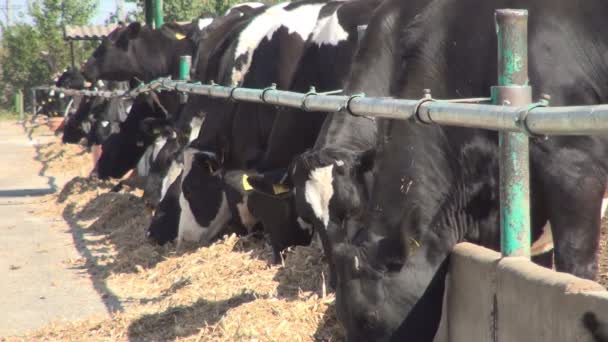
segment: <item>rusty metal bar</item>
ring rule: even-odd
[[[531,236],[530,231],[530,186],[529,163],[529,137],[523,132],[516,132],[500,131],[499,135],[500,173],[500,215],[501,251],[504,256],[519,256],[530,257]],[[527,10],[500,9],[495,12],[495,16],[498,44],[498,86],[492,88],[492,95],[495,104],[501,106],[526,107],[532,102],[531,89],[528,85],[528,44],[527,40],[528,18]],[[515,123],[519,125],[520,116],[516,116]]]

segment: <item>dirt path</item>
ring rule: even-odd
[[[17,334],[46,325],[52,321],[66,319],[71,320],[97,314],[107,316],[108,307],[104,302],[104,296],[96,291],[86,271],[70,266],[71,261],[80,257],[68,224],[60,217],[42,217],[32,215],[33,211],[43,205],[44,196],[56,190],[55,179],[40,176],[45,166],[35,160],[36,154],[35,146],[37,141],[29,141],[22,127],[14,122],[0,122],[0,237],[0,283],[0,336]]]

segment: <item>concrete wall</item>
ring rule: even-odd
[[[556,272],[536,265],[524,258],[502,258],[499,253],[467,243],[457,245],[451,258],[450,275],[447,281],[448,288],[445,300],[445,314],[436,341],[465,342],[489,341],[494,342],[536,342],[544,341],[559,342],[592,341],[591,337],[581,324],[581,317],[587,311],[594,311],[602,320],[608,320],[608,294],[601,285],[591,281],[578,278],[568,274]]]

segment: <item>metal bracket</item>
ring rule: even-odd
[[[317,94],[316,90],[314,86],[311,86],[308,92],[305,94],[300,107],[301,109],[302,110],[307,112],[309,111],[306,105],[306,101],[309,96],[316,96]]]
[[[547,107],[547,103],[543,101],[539,102],[533,103],[519,111],[517,118],[517,125],[528,137],[533,138],[538,138],[547,139],[547,136],[543,135],[536,134],[529,129],[527,122],[527,118],[530,112],[535,109],[541,107]]]
[[[240,87],[238,86],[233,86],[235,87],[231,87],[229,94],[229,98],[228,99],[233,102],[236,102],[236,99],[234,97],[234,92]]]
[[[435,102],[436,100],[432,98],[431,92],[430,89],[424,89],[424,97],[419,100],[413,110],[412,117],[416,118],[417,121],[424,124],[432,124],[434,123],[428,112],[426,112],[426,118],[423,119],[423,118],[420,112],[420,108],[424,103],[429,102]]]
[[[345,104],[341,110],[341,111],[344,110],[349,114],[353,116],[367,118],[373,121],[375,120],[375,118],[364,115],[360,115],[353,112],[350,107],[353,99],[365,97],[365,93],[358,93],[352,95],[346,100]]]
[[[276,83],[272,83],[270,87],[267,87],[263,89],[260,95],[260,99],[261,99],[263,103],[267,103],[267,101],[265,99],[265,95],[267,91],[277,90],[276,89],[277,86]]]

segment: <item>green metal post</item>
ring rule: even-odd
[[[152,28],[154,28],[154,24],[153,5],[153,1],[155,0],[144,0],[144,10],[146,25]]]
[[[161,0],[153,0],[154,2],[154,15],[155,27],[158,29],[162,27],[164,23],[163,14],[163,1]]]
[[[526,134],[519,132],[499,132],[500,161],[500,212],[501,248],[503,256],[530,256],[530,191],[529,172],[529,140]],[[492,88],[492,97],[495,104],[502,105],[524,107],[531,103],[531,91],[528,78],[528,48],[527,44],[528,14],[526,10],[501,9],[496,11],[495,16],[498,46],[498,86]]]
[[[187,81],[190,80],[190,76],[191,62],[192,58],[188,55],[185,55],[180,57],[179,75],[179,80],[183,81]],[[188,96],[186,93],[180,93],[180,101],[183,105],[187,102]]]
[[[188,81],[190,77],[191,61],[191,56],[187,55],[185,55],[180,57],[180,59],[179,80],[186,81]]]

